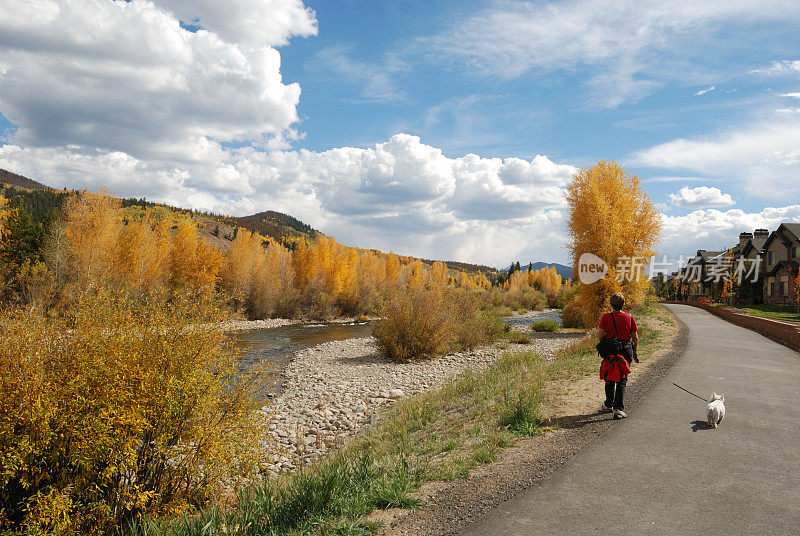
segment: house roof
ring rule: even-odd
[[[782,236],[786,232],[793,236],[795,240],[800,241],[800,223],[781,223],[779,227],[769,235],[762,248],[763,249],[767,247],[774,237],[778,236],[779,232]]]
[[[734,248],[735,254],[736,257],[736,253],[746,256],[751,249],[755,251],[760,254],[763,250],[766,243],[769,235],[757,235],[747,241],[744,246],[737,250],[737,248]]]
[[[716,251],[698,250],[697,254],[705,263],[710,259],[718,257],[722,255],[727,252],[721,251]]]
[[[783,223],[782,226],[786,228],[791,234],[793,234],[796,239],[800,240],[800,223]]]
[[[786,261],[782,260],[775,264],[775,265],[772,269],[768,271],[766,275],[770,276],[774,275],[783,268],[785,267],[791,272],[796,272],[800,265],[795,261]]]

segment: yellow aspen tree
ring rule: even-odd
[[[358,306],[361,312],[376,312],[379,306],[381,289],[383,288],[384,282],[385,266],[379,257],[371,251],[367,251],[359,253],[356,274],[358,285]]]
[[[357,276],[357,271],[359,262],[358,253],[355,248],[345,248],[344,254],[342,259],[338,261],[339,267],[337,271],[337,300],[343,312],[351,312],[355,311],[358,301],[359,295],[359,286],[360,282]]]
[[[296,291],[293,285],[293,256],[287,249],[280,245],[271,242],[263,254],[263,262],[256,263],[253,278],[253,288],[250,306],[252,318],[265,318],[275,316],[290,316],[294,313]]]
[[[103,282],[113,275],[115,253],[119,240],[121,229],[118,211],[121,203],[118,199],[108,196],[105,190],[95,193],[84,191],[67,199],[64,210],[65,218],[64,232],[71,246],[71,256],[74,262],[79,283],[84,286],[97,282]]]
[[[430,283],[433,287],[440,288],[444,288],[447,283],[447,270],[446,265],[442,262],[436,261],[438,262],[434,262],[430,270]]]
[[[167,223],[162,219],[145,215],[142,219],[129,222],[122,231],[117,253],[118,262],[116,271],[119,282],[133,285],[141,290],[155,289],[163,286],[166,282],[171,244]]]
[[[527,286],[527,275],[521,271],[515,271],[508,280],[510,289],[519,289],[520,287]]]
[[[245,303],[250,299],[253,285],[253,280],[257,265],[265,260],[260,238],[253,233],[239,232],[226,253],[220,272],[220,287],[241,305]]]
[[[409,266],[407,282],[407,287],[411,290],[421,290],[425,288],[427,281],[427,274],[423,263],[419,260],[414,260]]]
[[[170,253],[170,282],[176,288],[188,288],[199,291],[210,292],[214,290],[223,260],[222,254],[198,236],[196,225],[192,220],[182,219],[178,223],[178,227],[173,237],[173,246]]]
[[[292,259],[295,287],[302,292],[308,285],[312,268],[311,263],[311,256],[305,239],[301,238],[298,243],[296,248],[292,255]]]
[[[395,253],[391,253],[386,257],[385,264],[385,278],[386,282],[390,285],[394,285],[399,281],[400,262],[398,257]]]
[[[614,161],[608,162],[604,160],[576,172],[567,188],[566,198],[569,209],[568,229],[571,240],[569,247],[575,269],[583,253],[591,253],[603,259],[608,264],[608,272],[602,280],[581,286],[580,298],[588,325],[596,324],[602,312],[609,308],[608,299],[614,292],[623,292],[630,305],[634,306],[642,302],[649,282],[644,278],[628,278],[623,282],[618,281],[617,265],[625,259],[641,259],[654,255],[653,249],[659,238],[661,227],[661,216],[643,189],[637,175],[629,173]]]

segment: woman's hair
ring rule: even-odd
[[[625,301],[623,294],[619,293],[614,293],[610,298],[610,303],[613,309],[619,311],[624,307]]]

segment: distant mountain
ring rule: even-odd
[[[543,268],[553,266],[556,268],[556,272],[565,279],[569,279],[573,278],[573,269],[574,268],[557,263],[534,262],[524,264],[520,263],[520,267],[523,272],[527,271],[532,264],[532,270],[539,270]],[[510,270],[510,267],[503,270],[507,272]],[[513,267],[517,263],[512,263]]]
[[[0,185],[6,185],[28,190],[47,190],[51,189],[50,187],[28,178],[8,171],[0,168]]]

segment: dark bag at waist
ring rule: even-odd
[[[606,358],[613,355],[621,355],[626,358],[627,361],[632,361],[633,353],[632,347],[629,339],[620,339],[616,337],[610,337],[602,340],[596,345],[596,349],[601,357]]]

